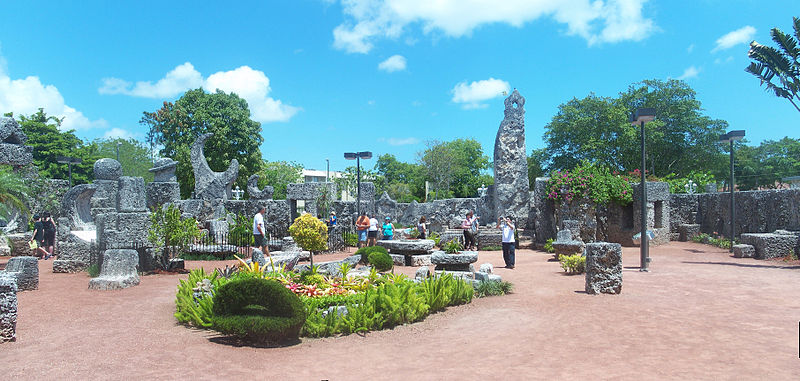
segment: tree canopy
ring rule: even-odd
[[[735,170],[737,189],[744,190],[750,190],[762,188],[772,189],[780,186],[784,177],[796,176],[800,175],[800,139],[784,138],[776,141],[768,140],[763,142],[758,146],[749,146],[742,144],[736,144],[734,150]],[[726,179],[730,176],[726,175],[718,178]]]
[[[151,150],[142,142],[132,138],[130,139],[115,138],[113,139],[97,139],[93,141],[91,145],[94,151],[93,156],[97,158],[108,158],[117,159],[117,147],[119,150],[119,161],[123,171],[123,175],[128,176],[142,177],[146,182],[150,182],[154,179],[154,174],[148,170],[152,168],[152,157]]]
[[[570,169],[584,159],[618,170],[633,170],[641,167],[639,126],[631,126],[627,116],[638,107],[651,107],[656,109],[656,120],[646,124],[647,169],[652,175],[661,176],[673,173],[683,176],[692,171],[724,171],[724,158],[721,154],[723,147],[717,143],[719,135],[725,132],[727,122],[710,118],[702,113],[701,104],[694,91],[683,81],[653,79],[635,83],[615,98],[590,95],[583,99],[574,99],[559,106],[559,111],[545,127],[546,156],[551,162],[548,169]]]
[[[473,139],[456,139],[448,142],[429,141],[425,150],[418,153],[419,162],[422,167],[426,180],[433,184],[434,199],[453,197],[463,198],[468,197],[477,197],[477,189],[483,185],[493,185],[493,177],[484,173],[491,166],[488,156],[484,155],[480,143]]]
[[[175,102],[164,102],[163,107],[155,112],[144,112],[140,123],[148,127],[148,139],[152,145],[161,145],[160,156],[171,158],[178,161],[176,173],[183,197],[189,197],[194,187],[194,177],[190,159],[191,145],[200,134],[210,132],[215,134],[207,142],[204,150],[210,168],[215,171],[225,171],[233,159],[237,159],[240,165],[237,185],[246,190],[246,179],[261,169],[262,161],[259,145],[263,142],[260,123],[250,120],[250,111],[246,101],[235,94],[218,90],[214,93],[207,93],[201,88],[188,91]]]
[[[267,185],[273,186],[274,190],[273,199],[285,199],[287,194],[287,184],[301,182],[302,180],[302,166],[296,162],[278,161],[271,162],[265,160],[262,167],[258,173],[259,177],[259,187],[262,188]]]

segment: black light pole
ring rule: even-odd
[[[117,142],[116,145],[116,159],[119,163],[119,148],[122,143],[121,142]]]
[[[369,151],[363,151],[359,152],[348,152],[344,153],[344,158],[348,160],[357,160],[357,213],[359,217],[361,215],[360,193],[360,159],[369,159],[372,157],[372,153]]]
[[[82,159],[73,157],[59,156],[57,158],[57,162],[63,164],[68,164],[69,172],[69,183],[70,189],[72,186],[72,171],[71,169],[73,164],[80,164],[82,161]]]
[[[729,251],[733,253],[733,247],[735,236],[735,214],[734,191],[735,186],[734,167],[734,141],[743,139],[745,135],[745,130],[733,130],[720,136],[719,142],[724,143],[730,143],[730,183],[729,187],[730,191],[730,209],[731,213],[730,228],[730,243],[731,243]]]
[[[655,108],[638,108],[631,116],[630,121],[632,125],[639,125],[641,132],[641,177],[640,181],[641,199],[641,221],[640,244],[640,271],[647,272],[649,263],[649,238],[647,234],[647,198],[646,177],[645,173],[646,163],[645,134],[645,123],[654,120],[655,116]]]

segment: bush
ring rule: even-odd
[[[383,247],[379,246],[372,246],[368,247],[363,247],[357,250],[354,254],[361,256],[360,262],[366,264],[370,263],[368,258],[370,253],[375,252],[380,252],[388,255],[388,250]]]
[[[578,253],[571,255],[559,255],[559,261],[564,271],[571,275],[584,273],[585,269],[586,259],[587,258]]]
[[[548,253],[554,253],[555,251],[554,247],[553,246],[554,239],[552,238],[548,238],[544,245],[544,250]]]
[[[297,339],[306,317],[305,308],[299,297],[294,294],[277,281],[253,278],[229,281],[218,288],[213,298],[213,328],[223,333],[237,336],[244,339],[262,342],[283,342],[293,339]]]
[[[443,248],[444,251],[449,254],[456,254],[462,250],[463,250],[463,247],[459,241],[455,239],[453,239],[445,244]]]
[[[391,270],[393,267],[393,260],[391,256],[385,251],[376,250],[372,250],[368,255],[368,259],[369,263],[373,265],[378,271],[383,272]]]
[[[178,287],[178,291],[176,295],[176,311],[174,315],[180,323],[206,328],[210,328],[212,325],[213,292],[221,285],[227,281],[226,277],[219,276],[218,272],[206,273],[202,268],[200,269],[191,271],[187,280],[181,280]]]
[[[428,235],[428,239],[433,240],[436,247],[439,247],[441,238],[439,234],[435,232],[430,232]]]
[[[252,231],[252,222],[246,215],[237,215],[234,220],[234,224],[229,233],[230,243],[237,246],[242,247],[252,246],[254,242],[254,237]]]
[[[91,264],[87,269],[88,275],[92,278],[98,277],[100,273],[100,269],[99,265],[95,264]]]
[[[488,245],[490,246],[485,246],[480,249],[480,250],[485,251],[497,251],[502,250],[502,246],[496,245]]]
[[[346,246],[351,247],[356,247],[358,244],[358,235],[355,233],[344,232],[346,233],[343,233],[343,239]]]
[[[623,206],[632,203],[632,188],[630,181],[636,180],[617,174],[612,174],[608,168],[584,161],[570,171],[556,171],[550,174],[550,178],[547,182],[547,193],[544,198],[557,202],[570,202],[575,199],[586,198],[600,205],[605,205],[612,201]]]
[[[509,282],[505,281],[480,281],[475,287],[475,294],[477,297],[481,297],[503,295],[509,293],[513,290],[513,284]]]

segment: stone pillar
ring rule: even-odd
[[[621,245],[617,243],[598,242],[586,244],[585,291],[589,294],[597,294],[601,293],[614,294],[620,294],[622,287],[622,252]]]
[[[90,280],[88,289],[109,290],[126,288],[138,285],[140,281],[137,271],[137,266],[139,262],[138,254],[136,250],[124,249],[106,250],[103,254],[103,260],[101,272],[99,276]]]
[[[525,145],[524,110],[525,100],[516,89],[505,101],[504,118],[497,132],[494,149],[494,200],[495,216],[513,215],[516,223],[526,224],[528,220],[530,191],[527,166],[527,157]]]
[[[17,304],[17,287],[15,282],[11,279],[0,277],[0,343],[17,340],[16,339]]]
[[[9,259],[4,272],[6,277],[14,278],[18,291],[34,290],[38,289],[39,279],[38,259],[36,257],[28,256],[23,256],[19,257],[13,257]]]

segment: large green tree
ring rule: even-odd
[[[484,155],[480,143],[473,139],[457,139],[448,142],[429,141],[425,150],[418,153],[419,161],[424,170],[425,179],[431,183],[433,187],[434,198],[439,199],[451,197],[477,197],[477,189],[483,185],[493,185],[493,177],[484,172],[491,166],[488,156]]]
[[[545,128],[546,154],[552,161],[548,169],[570,169],[583,159],[604,165],[616,170],[632,170],[641,168],[639,126],[631,126],[627,118],[636,108],[651,107],[656,109],[656,120],[646,124],[647,169],[652,175],[663,176],[673,172],[682,176],[694,171],[722,171],[724,164],[721,145],[716,142],[727,127],[727,122],[710,118],[703,114],[700,101],[696,99],[696,93],[683,81],[654,79],[635,83],[615,98],[596,96],[592,94],[583,99],[574,99],[559,106],[559,111]]]
[[[527,157],[528,176],[529,180],[530,187],[532,190],[534,185],[536,177],[541,177],[546,175],[545,168],[547,168],[548,159],[547,152],[545,148],[541,148],[532,150],[531,155]]]
[[[743,190],[749,190],[763,188],[771,189],[781,186],[783,177],[800,176],[800,139],[785,137],[777,141],[767,140],[763,142],[758,146],[749,146],[742,144],[737,144],[734,151],[736,180],[737,188]],[[717,178],[728,179],[727,174]]]
[[[798,93],[800,89],[800,49],[798,45],[800,38],[800,18],[793,17],[794,36],[786,33],[777,28],[773,28],[770,33],[773,41],[777,44],[778,48],[762,45],[755,41],[751,42],[748,55],[753,61],[744,69],[759,79],[761,84],[765,86],[767,91],[771,91],[778,97],[785,98],[800,112],[800,108],[796,102],[800,100]]]
[[[377,174],[383,177],[385,184],[385,190],[393,200],[400,202],[424,201],[424,180],[423,169],[419,164],[400,162],[393,154],[383,154],[378,157],[374,169]]]
[[[258,173],[259,177],[259,187],[262,188],[268,185],[274,188],[273,199],[285,199],[287,194],[287,184],[302,182],[302,166],[296,162],[278,161],[271,162],[265,161],[262,168]]]
[[[261,169],[262,163],[260,146],[263,141],[260,124],[250,119],[250,112],[246,101],[235,94],[218,90],[214,93],[206,93],[201,87],[187,92],[175,102],[165,102],[162,108],[153,112],[145,112],[140,122],[149,128],[148,139],[152,145],[164,146],[159,152],[162,157],[169,157],[178,161],[176,173],[183,197],[189,197],[194,187],[194,177],[190,159],[190,147],[200,134],[211,132],[215,135],[206,142],[205,153],[210,168],[215,171],[225,171],[233,159],[239,160],[240,168],[236,184],[245,190],[247,178]]]
[[[150,149],[142,142],[132,138],[130,139],[114,138],[116,139],[97,139],[92,142],[92,145],[95,150],[94,155],[99,158],[108,158],[117,159],[117,149],[119,152],[119,161],[122,167],[123,173],[126,176],[143,177],[146,182],[150,182],[154,179],[154,174],[148,170],[152,167],[152,154]]]
[[[59,129],[63,120],[53,116],[49,116],[40,108],[38,112],[29,116],[21,115],[18,122],[28,139],[26,144],[33,147],[33,163],[38,167],[39,175],[45,178],[68,179],[69,169],[67,164],[61,164],[57,162],[59,156],[79,158],[83,162],[72,166],[72,172],[73,184],[89,183],[93,178],[93,165],[98,157],[94,155],[96,148],[93,144],[86,144],[74,134],[74,130],[63,131]]]

